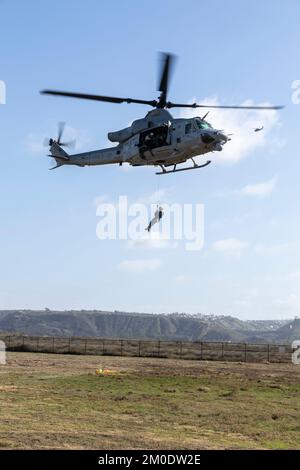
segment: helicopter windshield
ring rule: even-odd
[[[196,122],[199,129],[209,129],[213,127],[208,123],[208,122],[198,118],[197,120],[196,118]]]

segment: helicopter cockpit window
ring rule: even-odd
[[[208,129],[212,127],[208,122],[200,119],[196,119],[196,122],[199,129]]]
[[[185,134],[190,134],[192,130],[192,124],[193,123],[189,122],[185,125]]]

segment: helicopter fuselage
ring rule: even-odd
[[[151,112],[143,119],[137,120],[130,127],[108,135],[112,140],[116,138],[123,139],[117,146],[78,154],[68,155],[54,140],[50,148],[51,155],[55,158],[57,166],[67,165],[88,166],[111,164],[120,164],[127,163],[133,166],[163,166],[176,165],[184,162],[191,158],[215,151],[220,151],[229,138],[223,132],[213,128],[208,122],[200,118],[173,118],[167,110],[156,110]]]

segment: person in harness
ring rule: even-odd
[[[149,233],[152,227],[152,226],[159,222],[163,216],[163,209],[161,206],[157,205],[157,208],[154,214],[154,216],[149,223],[146,229]]]

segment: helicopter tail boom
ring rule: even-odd
[[[53,140],[54,141],[50,142],[50,152],[52,157],[57,158],[55,157],[65,160],[69,160],[69,157],[67,153],[57,142]]]

